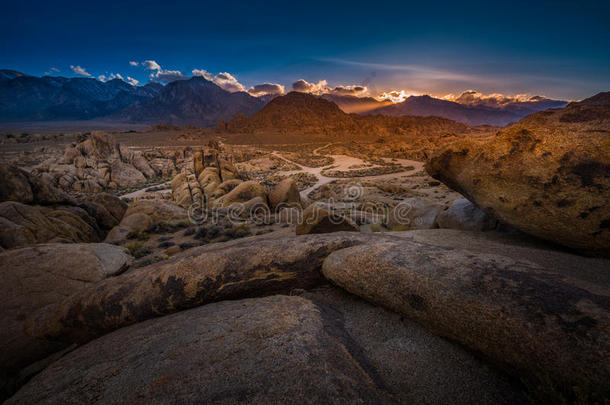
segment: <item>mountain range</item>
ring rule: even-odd
[[[535,112],[552,108],[562,108],[568,105],[566,101],[548,99],[541,97],[534,97],[527,101],[515,101],[500,107],[493,107],[482,104],[462,104],[452,101],[434,98],[427,95],[409,97],[402,102],[388,105],[382,105],[365,113],[395,116],[409,115],[422,116],[437,116],[446,118],[473,126],[484,125],[505,126]]]
[[[61,120],[79,120],[100,119],[132,123],[164,123],[178,125],[196,125],[214,128],[220,120],[228,121],[239,115],[250,116],[277,98],[271,96],[255,97],[246,92],[229,92],[200,76],[172,82],[164,86],[158,83],[151,82],[143,86],[133,86],[117,78],[104,82],[91,78],[40,77],[30,76],[14,70],[0,70],[0,122],[23,122]],[[566,102],[537,97],[521,102],[513,102],[498,106],[479,104],[466,104],[425,96],[412,96],[400,103],[395,104],[388,100],[378,100],[372,97],[359,97],[346,95],[324,94],[318,98],[333,103],[344,112],[366,115],[402,116],[432,116],[446,118],[472,126],[484,124],[502,126],[515,122],[527,115],[544,109],[565,107]],[[301,114],[297,110],[289,114]]]
[[[443,134],[462,133],[469,130],[469,126],[445,118],[435,117],[403,116],[398,117],[375,115],[348,114],[343,111],[333,102],[310,94],[290,91],[287,95],[276,97],[251,117],[239,116],[226,123],[221,123],[219,129],[230,133],[245,134],[257,134],[261,135],[273,133],[287,135],[310,136],[319,136],[326,140],[337,137],[353,137],[376,138],[386,136],[413,134],[439,135]]]

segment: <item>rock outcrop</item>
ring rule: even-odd
[[[301,221],[296,226],[296,235],[328,233],[346,231],[359,232],[359,226],[353,222],[348,218],[314,204],[313,204],[306,208],[303,212]]]
[[[399,231],[425,229],[431,229],[438,228],[437,218],[443,209],[440,205],[433,203],[427,203],[415,198],[409,198],[402,201],[389,211],[387,221],[387,226],[390,230]]]
[[[604,269],[608,262],[538,249],[518,247],[496,242],[471,233],[446,230],[408,232],[402,242],[378,242],[332,252],[323,264],[323,275],[350,292],[410,317],[435,333],[452,339],[520,373],[534,376],[542,372],[560,381],[577,384],[579,380],[587,380],[603,391],[610,389],[610,365],[604,359],[610,356],[610,280]]]
[[[309,288],[322,282],[320,270],[324,259],[331,251],[362,243],[370,239],[367,235],[356,233],[331,235],[315,235],[277,239],[254,238],[250,241],[242,239],[239,244],[231,243],[193,248],[166,261],[131,271],[118,277],[105,281],[66,298],[63,302],[45,308],[29,318],[27,330],[32,336],[45,337],[66,342],[84,342],[121,327],[158,316],[217,301],[277,293],[287,293],[296,288]]]
[[[7,372],[14,371],[61,348],[60,344],[41,339],[33,338],[23,332],[23,321],[34,311],[64,299],[72,294],[108,277],[114,276],[125,270],[133,258],[122,248],[102,243],[86,244],[44,244],[8,250],[0,253],[0,275],[2,279],[0,286],[0,360],[2,371]]]
[[[80,214],[69,209],[55,209],[50,207],[32,206],[10,201],[0,203],[0,247],[9,248],[47,242],[74,243],[79,242],[99,242],[99,235],[94,223],[90,223],[86,220],[91,219],[84,210],[80,210]],[[77,211],[78,207],[72,207]]]
[[[254,198],[259,197],[263,199],[266,203],[267,199],[266,191],[263,186],[254,181],[248,181],[239,184],[229,192],[215,200],[214,205],[215,207],[220,208],[227,207],[233,204],[240,203],[244,203]]]
[[[301,199],[299,190],[294,179],[289,177],[279,182],[272,190],[269,194],[269,202],[272,209],[277,209],[281,205],[291,207],[301,206]]]
[[[610,105],[589,105],[586,100],[581,103],[574,103],[561,110],[552,110],[536,113],[505,129],[487,143],[464,140],[439,151],[426,165],[428,173],[462,194],[484,211],[493,215],[501,221],[532,235],[573,248],[602,253],[610,251],[610,131]]]
[[[453,201],[452,205],[438,215],[436,219],[439,228],[475,231],[484,231],[494,229],[497,225],[497,221],[481,210],[465,198]]]
[[[35,377],[6,403],[66,403],[99,401],[109,403],[153,402],[158,403],[287,403],[360,403],[367,404],[394,403],[392,396],[384,387],[378,376],[344,328],[336,312],[299,297],[273,296],[264,298],[216,303],[124,328],[101,338],[64,356]]]
[[[169,202],[158,200],[137,200],[129,206],[125,212],[119,224],[112,228],[105,238],[105,242],[110,243],[118,243],[126,239],[131,232],[140,232],[148,229],[161,223],[165,223],[171,226],[180,225],[188,222],[188,215],[186,210],[179,206]]]

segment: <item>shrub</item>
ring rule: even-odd
[[[167,248],[175,245],[175,243],[171,241],[163,241],[157,246],[160,248]]]
[[[246,237],[251,235],[252,234],[249,227],[245,224],[241,224],[241,225],[236,226],[226,232],[226,235],[233,239],[238,238]]]
[[[132,256],[136,258],[140,258],[148,255],[152,253],[152,250],[148,247],[144,246],[142,242],[135,242],[128,244],[127,247]]]
[[[197,231],[197,228],[193,226],[190,226],[184,231],[183,235],[186,236],[194,235]]]
[[[371,224],[370,228],[372,232],[381,232],[381,226],[377,224]]]
[[[131,231],[127,236],[128,239],[132,239],[145,240],[149,239],[149,236],[147,232],[143,231]]]

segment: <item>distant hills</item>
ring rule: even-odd
[[[14,70],[0,70],[0,122],[31,122],[36,121],[101,119],[129,123],[164,123],[178,125],[195,125],[213,127],[221,120],[228,121],[238,116],[251,116],[266,105],[282,99],[274,96],[253,97],[247,92],[229,92],[200,76],[163,85],[151,82],[143,86],[133,86],[119,79],[102,82],[92,78],[72,78],[45,76],[41,77],[30,76]],[[400,103],[395,104],[387,100],[380,101],[371,97],[358,97],[346,95],[324,94],[319,99],[334,105],[333,112],[354,113],[365,115],[442,117],[472,126],[488,124],[500,127],[515,122],[527,115],[544,109],[565,107],[567,102],[539,97],[535,97],[523,102],[512,102],[497,106],[481,104],[466,104],[424,96],[413,96]],[[283,114],[291,115],[287,119],[296,122],[314,106],[310,97],[305,97],[297,108],[297,96],[291,95],[290,100],[296,105],[282,107]],[[271,122],[279,118],[265,117]],[[277,103],[272,108],[280,108]]]
[[[323,98],[304,93],[291,92],[286,95],[276,97],[251,117],[239,116],[228,122],[220,125],[218,129],[231,133],[261,135],[301,136],[305,139],[316,140],[323,139],[328,140],[340,138],[370,138],[375,139],[386,136],[416,135],[420,134],[433,135],[464,133],[471,129],[467,125],[443,118],[406,116],[397,117],[376,115],[367,116],[356,114],[348,114],[344,112],[334,103]]]
[[[265,102],[244,92],[230,93],[202,77],[194,77],[190,79],[172,82],[165,86],[152,82],[142,86],[133,86],[119,79],[102,82],[92,78],[36,77],[9,70],[0,70],[0,121],[5,122],[60,120],[74,120],[103,119],[134,123],[163,123],[181,125],[215,126],[219,120],[231,118],[238,114],[250,115],[262,108]]]
[[[156,83],[150,83],[139,87],[133,86],[119,79],[102,82],[91,78],[37,77],[25,75],[19,72],[4,70],[0,70],[0,120],[5,122],[10,121],[74,120],[84,120],[108,115],[120,110],[138,101],[155,97],[164,87]]]
[[[128,107],[116,113],[113,117],[123,121],[142,123],[163,123],[179,125],[197,125],[209,127],[217,124],[219,120],[228,120],[239,114],[249,116],[260,110],[265,105],[265,100],[254,97],[245,92],[229,92],[200,76],[195,76],[188,80],[180,80],[172,82],[163,87],[155,97],[139,101]]]
[[[547,99],[538,97],[526,102],[513,102],[501,107],[492,107],[485,105],[467,105],[423,95],[424,96],[412,96],[400,103],[382,106],[365,113],[395,116],[409,115],[422,116],[437,116],[446,118],[473,126],[482,125],[504,126],[517,121],[532,113],[550,108],[562,108],[568,104],[564,101]]]

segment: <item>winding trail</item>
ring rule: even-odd
[[[313,190],[323,185],[338,179],[350,179],[350,177],[328,177],[321,174],[321,172],[332,167],[336,170],[343,171],[350,171],[350,167],[356,165],[365,165],[369,168],[382,167],[378,165],[368,165],[361,159],[355,157],[344,155],[323,155],[332,157],[334,161],[332,164],[320,167],[308,167],[286,158],[277,151],[273,151],[272,155],[283,160],[299,167],[301,169],[282,172],[282,174],[290,175],[304,172],[314,175],[319,179],[314,185],[300,192],[302,197],[306,197]],[[382,158],[387,162],[395,162],[405,166],[412,166],[413,169],[398,172],[376,175],[353,177],[351,179],[365,180],[382,179],[390,179],[412,174],[417,172],[423,169],[424,163],[422,162],[404,159]],[[313,151],[313,155],[320,156],[318,151],[330,145],[328,144]]]

